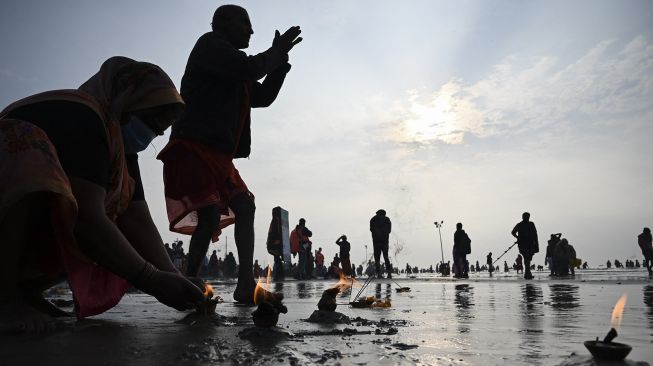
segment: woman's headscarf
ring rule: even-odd
[[[183,102],[173,83],[166,73],[156,65],[145,62],[140,62],[121,56],[116,56],[108,59],[104,62],[97,73],[80,86],[79,90],[93,97],[100,105],[106,114],[107,120],[107,127],[112,155],[110,185],[113,189],[109,189],[105,202],[109,216],[113,217],[128,207],[133,191],[133,180],[129,176],[126,168],[124,147],[120,130],[120,121],[124,113],[136,110]]]
[[[116,56],[106,60],[96,74],[79,87],[79,89],[94,97],[108,114],[109,119],[120,120],[124,113],[136,110],[177,103],[184,104],[174,84],[167,74],[159,66],[145,62],[139,62],[126,57]]]

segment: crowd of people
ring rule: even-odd
[[[519,236],[528,236],[528,241],[521,239],[522,246],[511,265],[504,259],[502,265],[495,265],[498,260],[493,260],[490,252],[486,257],[486,262],[481,265],[478,260],[471,264],[466,258],[471,252],[471,239],[463,229],[463,223],[457,223],[453,238],[453,261],[442,262],[420,268],[407,263],[404,268],[393,267],[387,260],[383,271],[379,261],[381,255],[387,256],[387,237],[391,230],[391,223],[384,210],[379,210],[370,221],[373,242],[379,243],[374,258],[358,265],[352,263],[350,253],[352,245],[348,240],[346,235],[342,235],[333,242],[339,247],[331,261],[327,264],[323,248],[313,249],[312,232],[306,225],[306,220],[302,217],[290,234],[292,260],[286,264],[280,259],[284,267],[263,268],[255,261],[253,269],[256,276],[266,276],[269,271],[276,280],[284,280],[286,274],[292,278],[301,280],[312,279],[371,276],[379,278],[392,278],[393,274],[404,274],[408,276],[419,274],[436,274],[458,278],[468,278],[470,273],[506,273],[513,272],[532,278],[532,271],[545,271],[547,266],[551,276],[559,277],[574,276],[577,269],[589,269],[589,264],[578,259],[575,249],[561,233],[551,234],[547,243],[544,266],[526,262],[524,253],[535,254],[539,249],[536,244],[537,233],[528,213],[522,214],[522,221],[516,225],[513,231],[518,239],[516,245],[520,243]],[[231,252],[224,260],[217,258],[215,250],[210,259],[205,261],[200,271],[202,277],[216,277],[233,278],[237,265]],[[607,261],[606,268],[626,268],[638,268],[647,266],[646,257],[650,259],[649,240],[646,235],[649,231],[645,229],[638,240],[645,258],[642,262],[628,259],[623,263],[618,260]],[[181,240],[172,245],[178,250],[171,253],[174,263],[178,263],[175,253],[181,253],[182,257]],[[381,236],[378,232],[379,217],[383,218]],[[271,225],[271,233],[278,223],[273,217]],[[272,254],[277,254],[273,247],[267,246]],[[268,244],[275,239],[271,234],[268,238]]]

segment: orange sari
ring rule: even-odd
[[[52,278],[58,278],[65,274],[72,290],[75,302],[75,312],[78,318],[100,314],[116,305],[131,285],[127,281],[95,263],[79,251],[74,233],[77,214],[77,203],[71,189],[69,180],[58,159],[56,150],[44,131],[28,121],[1,118],[10,111],[36,103],[48,101],[63,101],[80,103],[94,110],[104,123],[109,148],[110,180],[106,188],[105,211],[108,217],[114,221],[128,206],[134,191],[134,182],[128,173],[120,126],[120,118],[124,112],[172,103],[183,103],[172,82],[162,70],[155,65],[114,56],[105,62],[98,73],[92,77],[78,90],[59,90],[46,92],[22,99],[12,104],[0,113],[0,177],[0,221],[10,212],[10,208],[28,194],[36,192],[49,192],[49,225],[34,230],[42,240],[36,240],[39,258],[33,258],[33,264],[40,274]]]

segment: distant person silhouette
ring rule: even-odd
[[[611,262],[610,261],[609,259],[606,263],[607,270],[608,268],[609,270],[612,266]]]
[[[312,274],[307,271],[307,263],[312,246],[310,239],[312,233],[305,225],[306,222],[304,218],[300,218],[297,226],[290,232],[290,239],[291,247],[296,248],[295,250],[298,255],[298,264],[296,277],[299,279],[306,279]]]
[[[549,265],[550,277],[556,275],[555,270],[555,265],[553,261],[554,253],[556,245],[560,240],[562,234],[560,232],[556,234],[551,234],[550,238],[547,243],[546,253],[545,260],[545,265]]]
[[[389,235],[391,232],[391,221],[386,215],[386,210],[381,209],[376,212],[376,215],[371,218],[370,223],[370,229],[372,236],[376,269],[376,274],[378,278],[383,278],[383,276],[380,265],[380,259],[382,253],[383,255],[388,278],[392,278],[392,266],[388,257],[389,241]]]
[[[335,243],[339,246],[339,252],[342,265],[342,269],[345,276],[350,276],[352,273],[352,266],[350,260],[350,256],[351,244],[347,241],[347,237],[343,234],[342,236],[337,239]]]
[[[533,277],[530,267],[531,267],[531,262],[533,255],[539,251],[539,243],[536,228],[533,222],[529,221],[531,213],[525,212],[522,215],[522,221],[516,224],[511,233],[517,240],[519,251],[523,257],[525,266],[524,277],[526,279],[532,279]]]
[[[462,223],[457,223],[454,235],[453,260],[454,260],[453,267],[454,277],[459,278],[468,278],[468,267],[466,257],[466,255],[471,253],[471,241],[468,235],[463,229]]]
[[[494,270],[492,255],[492,254],[490,251],[489,253],[486,257],[486,262],[488,269],[490,277],[492,277],[492,274]]]
[[[520,271],[521,273],[525,272],[523,271],[524,267],[523,262],[523,258],[521,254],[518,254],[518,255],[516,259],[514,268],[519,275]]]
[[[576,255],[574,248],[569,244],[567,239],[563,238],[558,242],[554,251],[554,257],[555,269],[556,275],[561,276],[565,276],[570,274],[570,270],[575,259]]]
[[[199,38],[190,54],[181,83],[181,93],[187,108],[173,128],[169,143],[157,157],[163,161],[166,202],[171,231],[191,235],[187,276],[194,276],[211,240],[217,241],[221,229],[235,222],[235,240],[240,262],[238,281],[233,296],[237,302],[252,304],[256,283],[253,276],[254,224],[255,205],[253,196],[234,165],[233,159],[249,157],[251,144],[250,108],[267,107],[274,102],[291,67],[288,61],[288,53],[301,39],[299,26],[291,27],[282,36],[277,30],[270,49],[251,57],[241,50],[247,48],[253,31],[248,13],[244,8],[234,5],[222,5],[214,12],[212,30]],[[257,81],[265,77],[263,82]]]
[[[269,228],[266,244],[268,253],[272,255],[274,260],[273,271],[275,281],[276,280],[283,280],[285,276],[284,271],[283,248],[281,213],[281,207],[277,206],[272,209],[272,217]]]
[[[653,239],[650,228],[645,227],[642,233],[638,235],[638,245],[639,245],[643,255],[644,256],[643,265],[647,268],[649,275],[653,275]]]

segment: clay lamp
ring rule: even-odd
[[[218,296],[214,296],[213,289],[211,285],[205,283],[205,288],[204,293],[205,299],[197,305],[196,310],[197,314],[206,315],[214,314],[216,307],[218,303],[222,302],[222,298]]]
[[[584,345],[597,360],[619,361],[624,359],[629,354],[632,349],[629,345],[612,341],[618,334],[615,327],[619,327],[627,298],[625,293],[618,301],[614,308],[612,315],[612,327],[601,342],[598,337],[593,341],[585,341]]]
[[[261,286],[259,277],[254,293],[254,302],[258,307],[252,314],[254,324],[259,327],[270,328],[277,325],[280,313],[287,313],[287,307],[282,304],[283,294],[279,293],[274,293],[267,291]],[[266,281],[267,287],[269,287],[271,277],[271,273],[269,269]]]

